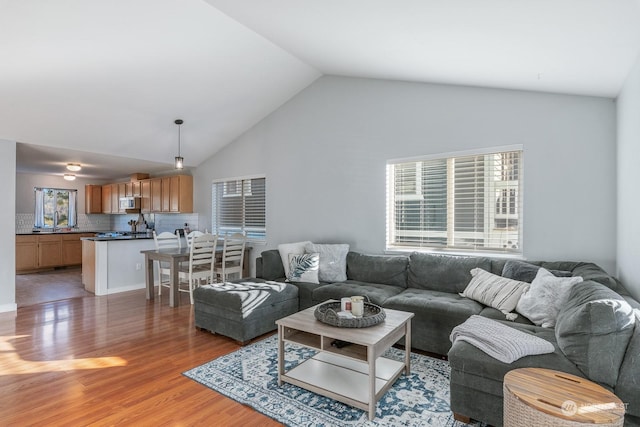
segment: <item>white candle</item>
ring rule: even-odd
[[[355,297],[351,297],[351,308],[352,314],[356,317],[361,317],[363,316],[364,308],[364,297],[360,296],[353,296]]]

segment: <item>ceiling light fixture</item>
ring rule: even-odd
[[[76,179],[76,175],[74,174],[67,174],[65,173],[63,177],[64,179],[68,181],[72,181]]]
[[[178,154],[175,158],[175,169],[183,169],[184,167],[184,160],[181,156],[180,147],[181,149],[181,137],[180,128],[184,121],[180,119],[176,119],[174,124],[178,125]]]
[[[66,169],[70,171],[76,172],[81,170],[82,166],[78,163],[69,163],[66,165]]]

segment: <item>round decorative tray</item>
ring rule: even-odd
[[[385,319],[386,315],[383,309],[379,306],[368,302],[364,302],[363,316],[358,318],[340,318],[337,314],[341,309],[341,305],[340,301],[333,301],[321,304],[317,306],[314,312],[314,316],[320,321],[336,327],[355,328],[361,328],[373,326],[381,322]]]

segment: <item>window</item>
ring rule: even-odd
[[[265,187],[267,178],[261,177],[250,178],[239,178],[217,181],[212,184],[212,231],[222,236],[229,233],[244,232],[249,240],[265,242],[266,238],[266,217],[265,200],[266,194]]]
[[[507,147],[486,152],[393,161],[388,161],[387,170],[388,201],[387,206],[387,250],[410,250],[429,249],[468,252],[522,253],[521,244],[522,229],[521,225],[522,199],[522,147]]]
[[[49,228],[54,229],[58,228],[73,227],[77,226],[77,214],[76,210],[77,194],[77,190],[69,189],[39,188],[35,188],[35,222],[34,226],[37,228]]]

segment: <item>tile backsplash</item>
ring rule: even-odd
[[[78,231],[130,231],[129,220],[138,220],[138,214],[113,215],[107,214],[78,214]],[[178,228],[183,228],[186,222],[191,230],[199,230],[198,213],[191,214],[145,214],[144,216],[149,225],[153,225],[157,232],[167,231],[172,232]],[[17,234],[24,233],[30,233],[33,229],[35,218],[34,213],[17,213],[15,229]]]

